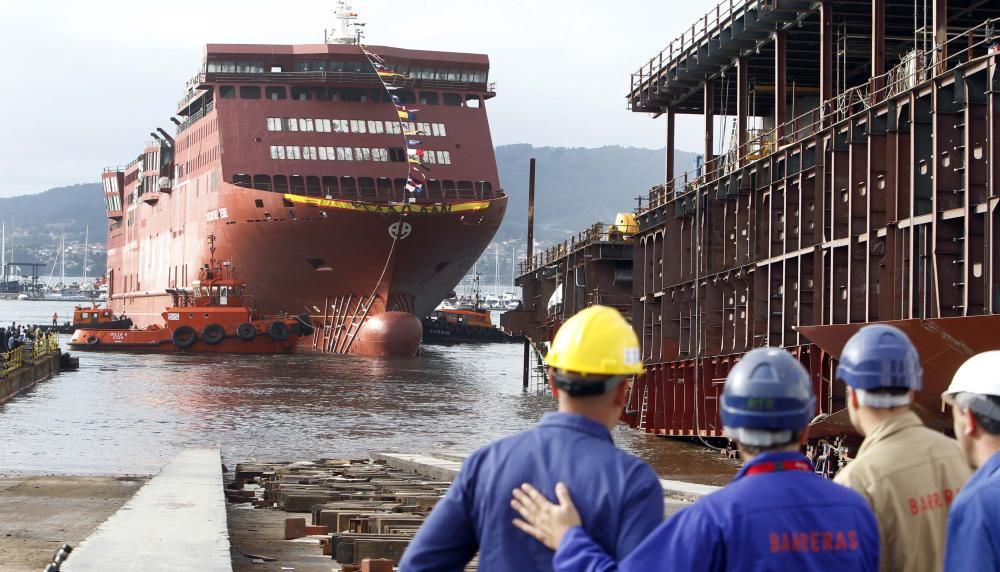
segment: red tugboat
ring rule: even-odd
[[[214,234],[208,238],[212,255],[211,262],[202,267],[199,280],[193,281],[191,289],[170,289],[175,303],[161,314],[165,324],[152,324],[141,330],[135,329],[79,328],[68,343],[72,349],[102,351],[141,351],[161,353],[184,351],[204,353],[251,353],[256,354],[293,353],[300,337],[312,333],[308,323],[296,318],[283,315],[271,317],[259,316],[253,306],[252,298],[246,294],[246,284],[239,278],[229,262],[220,264],[215,260]]]

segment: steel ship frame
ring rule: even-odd
[[[844,385],[835,379],[836,358],[847,339],[865,323],[889,322],[905,330],[921,352],[926,381],[917,403],[929,418],[943,411],[939,396],[960,363],[974,353],[1000,347],[1000,4],[978,0],[901,1],[753,0],[722,2],[632,75],[629,109],[666,119],[665,182],[640,198],[633,249],[632,320],[642,342],[647,374],[635,380],[625,421],[643,431],[667,436],[723,437],[717,403],[727,371],[752,347],[787,347],[811,373],[819,400],[813,436],[838,435],[851,430],[844,414]],[[574,258],[579,249],[558,246],[529,259],[521,269],[525,311],[507,317],[508,329],[525,333],[539,346],[553,334],[553,326],[578,307],[548,308],[543,295],[557,276],[594,262]],[[673,156],[676,118],[682,114],[704,117],[704,164],[690,173],[674,174]]]
[[[131,317],[140,328],[155,321],[175,291],[189,289],[208,257],[207,235],[217,235],[218,258],[239,267],[259,312],[301,315],[314,329],[303,341],[313,351],[381,356],[415,355],[420,345],[421,321],[462,278],[494,236],[506,209],[507,197],[500,187],[486,112],[486,101],[495,96],[486,55],[436,52],[359,45],[347,40],[310,45],[256,45],[208,44],[201,70],[189,81],[175,117],[176,135],[158,128],[140,156],[126,166],[106,169],[103,179],[109,226],[108,277],[110,307]],[[416,162],[425,171],[422,189],[415,191],[410,175]],[[376,69],[366,50],[381,62]],[[412,110],[403,119],[402,104]]]

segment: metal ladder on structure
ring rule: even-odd
[[[640,407],[639,416],[637,427],[640,431],[645,432],[646,428],[646,420],[648,409],[648,391],[649,387],[648,384],[644,383],[643,388],[642,402]]]

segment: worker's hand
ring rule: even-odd
[[[560,482],[554,488],[560,504],[553,504],[530,484],[524,482],[519,489],[514,489],[511,505],[524,519],[514,519],[513,524],[522,531],[532,536],[552,550],[556,550],[565,534],[572,528],[581,525],[581,518],[572,500],[567,486]]]

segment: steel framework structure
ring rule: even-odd
[[[782,346],[793,352],[812,374],[822,416],[843,408],[843,385],[834,379],[836,357],[849,335],[868,322],[891,322],[905,329],[920,349],[928,379],[917,401],[930,411],[940,411],[939,395],[955,368],[973,352],[1000,348],[1000,81],[999,6],[988,2],[934,0],[928,14],[920,14],[918,3],[883,0],[856,2],[758,0],[723,4],[633,76],[629,107],[667,117],[667,182],[641,199],[634,257],[633,323],[641,335],[647,374],[637,380],[626,421],[645,431],[664,435],[722,437],[717,402],[726,373],[745,351],[762,346]],[[705,164],[699,171],[674,177],[672,162],[675,113],[702,113],[705,118]],[[734,119],[731,147],[716,152],[717,113]],[[800,103],[789,97],[789,77],[804,96]],[[816,46],[812,56],[791,50],[790,45]],[[914,7],[913,20],[901,17]]]

